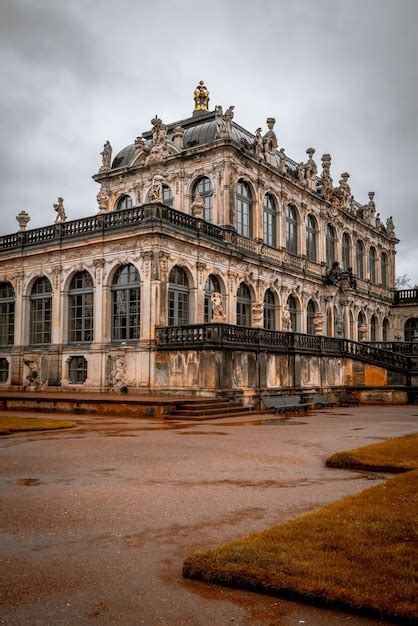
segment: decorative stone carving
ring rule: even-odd
[[[145,165],[148,166],[162,163],[169,155],[167,143],[167,127],[163,123],[161,119],[157,115],[151,120],[152,128],[152,147],[145,161]]]
[[[292,324],[291,315],[289,310],[289,306],[286,304],[283,309],[282,314],[282,330],[285,331],[292,332]]]
[[[297,175],[299,183],[301,183],[303,184],[305,180],[305,164],[302,162],[300,162],[297,169]]]
[[[331,176],[330,177],[331,158],[330,154],[324,154],[321,160],[323,169],[321,174],[322,190],[322,195],[326,200],[331,201],[333,192],[333,182]]]
[[[159,174],[155,174],[152,180],[151,188],[148,196],[149,202],[162,202],[162,191],[163,177]]]
[[[62,197],[58,197],[58,202],[53,204],[54,209],[57,214],[55,221],[56,224],[66,222],[66,218],[67,219]]]
[[[324,278],[324,284],[331,285],[337,285],[341,279],[342,273],[340,266],[338,261],[334,261],[332,267],[327,269]]]
[[[37,359],[24,359],[24,364],[27,368],[27,372],[25,378],[28,382],[24,386],[25,390],[36,391],[40,389],[42,383],[41,382],[40,368],[39,363]]]
[[[234,109],[234,105],[231,105],[223,114],[223,110],[222,106],[218,105],[215,108],[215,114],[216,126],[215,139],[223,138],[227,138],[231,136],[232,127],[233,125]]]
[[[98,193],[96,197],[99,209],[99,212],[102,213],[107,212],[109,208],[109,198],[108,194],[103,190],[105,189],[101,189]]]
[[[202,216],[204,208],[204,202],[200,192],[197,192],[194,198],[194,200],[191,206],[192,212],[192,214],[196,217],[200,218]]]
[[[339,187],[334,190],[334,196],[337,200],[338,204],[343,208],[348,208],[351,195],[351,189],[347,181],[351,174],[345,172],[341,174],[341,178],[339,181]]]
[[[111,165],[112,149],[112,147],[109,141],[107,140],[104,145],[103,150],[100,154],[101,154],[102,158],[102,165],[99,171],[104,171],[110,169]]]
[[[363,208],[363,217],[366,221],[370,221],[374,222],[375,220],[376,210],[376,206],[374,200],[375,192],[371,191],[369,192],[368,193],[369,201]]]
[[[269,130],[266,133],[263,137],[263,148],[266,160],[268,160],[268,155],[274,155],[276,150],[278,146],[278,142],[276,134],[273,129],[276,121],[275,118],[268,117],[266,121]]]
[[[314,335],[319,336],[323,334],[324,322],[324,317],[322,313],[318,312],[316,312],[314,318],[313,317]]]
[[[260,328],[264,327],[263,326],[263,302],[257,301],[259,302],[254,302],[252,306],[252,316],[253,326]]]
[[[95,272],[96,282],[99,286],[101,284],[103,277],[103,271],[105,264],[105,260],[102,258],[98,258],[93,260],[93,264],[95,268]]]
[[[335,320],[335,325],[336,337],[340,338],[345,336],[344,335],[344,319],[340,316],[338,315]]]
[[[284,148],[281,148],[278,155],[279,159],[279,172],[284,175],[287,171],[286,164],[286,159],[285,152]]]
[[[359,333],[359,338],[361,343],[362,342],[367,341],[368,327],[368,325],[366,324],[361,324],[358,329]]]
[[[226,321],[226,315],[224,314],[223,297],[221,293],[217,292],[213,292],[211,295],[212,313],[212,317],[211,321],[215,323],[221,323]]]
[[[305,151],[308,155],[308,160],[306,164],[306,177],[309,179],[314,179],[317,174],[317,167],[316,163],[313,158],[313,156],[315,153],[315,149],[313,148],[309,148]]]
[[[209,96],[209,92],[205,85],[203,80],[201,80],[196,88],[194,92],[195,111],[208,111],[208,107],[210,98]]]
[[[395,238],[396,238],[394,222],[392,217],[391,215],[388,219],[387,217],[386,226],[386,231],[388,235],[389,236]]]
[[[30,216],[29,215],[26,211],[22,210],[16,217],[16,219],[19,225],[19,231],[21,232],[26,231],[27,225],[28,224],[30,220]]]
[[[263,139],[261,133],[261,128],[257,128],[255,132],[255,136],[253,144],[253,150],[256,157],[257,158],[261,158],[263,154]]]
[[[184,146],[184,130],[181,126],[177,126],[174,128],[173,141],[174,145],[180,150],[182,150]]]
[[[127,381],[126,366],[127,368],[126,360],[126,356],[123,352],[113,355],[109,355],[110,362],[109,375],[109,386],[111,391],[127,392],[127,388],[128,384]]]

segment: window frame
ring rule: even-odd
[[[317,221],[314,215],[310,214],[307,216],[306,229],[306,255],[308,260],[312,262],[317,262],[318,255],[317,254],[317,242],[318,232]]]
[[[82,355],[74,355],[69,357],[68,362],[68,380],[70,384],[77,385],[86,383],[88,372],[88,363],[86,358]],[[74,363],[78,365],[74,367],[72,365]]]
[[[14,288],[11,283],[7,281],[0,282],[0,347],[14,346],[15,324],[15,311],[16,301]]]
[[[213,219],[213,187],[211,179],[207,176],[204,175],[199,177],[194,183],[192,189],[192,198],[194,198],[197,193],[200,193],[204,204],[202,218],[205,221],[211,223]]]
[[[117,199],[116,206],[116,211],[121,211],[126,210],[132,208],[133,204],[132,198],[129,194],[125,194],[121,196]]]
[[[239,286],[237,290],[236,312],[237,322],[237,326],[246,327],[251,327],[252,319],[252,302],[250,289],[246,283],[242,282]]]
[[[298,237],[298,228],[299,222],[297,209],[292,204],[288,204],[286,208],[286,213],[285,217],[286,221],[286,248],[287,252],[294,255],[298,255],[298,248],[299,244]]]
[[[190,289],[188,277],[186,271],[180,266],[176,265],[172,269],[169,276],[168,295],[168,327],[188,325],[190,322]],[[178,282],[181,278],[184,282]]]
[[[111,321],[111,330],[112,342],[118,343],[123,342],[137,342],[140,338],[141,298],[140,276],[138,270],[132,263],[122,265],[118,268],[113,278],[111,289],[112,296]],[[123,281],[124,273],[127,274],[127,282]]]
[[[30,315],[29,344],[33,346],[51,345],[52,321],[52,286],[50,280],[45,276],[37,278],[33,284],[30,296]],[[40,292],[35,290],[40,287]]]
[[[277,247],[277,206],[274,198],[272,194],[266,193],[263,200],[263,240],[266,245],[273,247]]]
[[[87,270],[82,270],[74,275],[71,281],[68,293],[68,344],[92,343],[94,339],[94,287],[93,280],[90,274]],[[81,283],[83,285],[79,287],[74,286],[76,281],[82,277]],[[78,315],[73,315],[73,311],[77,311]],[[90,315],[86,314],[90,311]]]
[[[251,238],[253,233],[253,196],[250,185],[244,180],[240,179],[237,184],[236,191],[236,223],[237,233],[242,236],[247,238]],[[245,188],[246,193],[243,192]]]
[[[267,330],[276,330],[276,304],[275,297],[271,289],[267,289],[264,294],[263,301],[263,328]]]

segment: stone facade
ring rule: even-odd
[[[35,390],[49,387],[90,390],[138,390],[194,388],[205,365],[190,350],[174,355],[170,364],[158,349],[156,334],[157,327],[211,323],[219,323],[377,342],[396,341],[403,314],[394,305],[395,255],[396,238],[392,217],[383,226],[371,191],[367,204],[359,205],[352,196],[346,171],[334,188],[331,176],[331,157],[324,154],[319,174],[312,147],[307,149],[307,163],[294,163],[278,146],[274,118],[267,119],[267,130],[263,135],[261,127],[253,135],[234,122],[234,106],[207,111],[209,95],[202,82],[195,92],[196,108],[191,118],[166,125],[157,116],[151,120],[151,128],[113,158],[109,140],[103,146],[101,167],[94,178],[100,185],[96,215],[68,222],[62,198],[53,206],[57,214],[55,224],[41,229],[25,230],[30,216],[19,214],[20,232],[0,238],[0,271],[2,318],[0,356],[7,373],[2,375],[0,386]],[[278,355],[266,365],[266,387],[291,386],[290,371]],[[231,387],[246,386],[239,378],[252,375],[251,355],[239,355]],[[304,370],[302,386],[321,386],[319,371],[311,357],[310,367]],[[209,367],[205,376],[215,376]]]

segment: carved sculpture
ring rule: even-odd
[[[223,298],[221,293],[217,292],[213,292],[211,295],[212,313],[212,317],[211,321],[217,323],[221,323],[226,320],[226,316],[224,313],[223,302]]]
[[[255,136],[253,144],[253,148],[255,155],[257,158],[261,158],[263,154],[263,139],[261,133],[261,128],[257,128],[255,132]]]
[[[65,209],[63,203],[63,199],[62,197],[58,197],[58,202],[53,204],[54,209],[57,214],[55,221],[56,225],[58,223],[62,223],[66,222],[67,217],[66,216]]]
[[[209,96],[209,92],[204,84],[204,81],[201,80],[196,88],[194,92],[195,111],[208,111],[209,100],[210,100]]]
[[[151,120],[152,128],[152,146],[145,161],[145,165],[149,166],[161,163],[169,156],[169,153],[167,143],[167,127],[157,115]],[[144,151],[146,152],[145,146]]]
[[[344,336],[344,320],[341,316],[337,316],[335,320],[335,324],[336,336],[340,338]]]
[[[313,319],[314,333],[317,337],[318,336],[323,334],[324,321],[324,317],[322,313],[318,312],[319,313],[315,313],[315,315]]]
[[[338,261],[334,261],[332,267],[327,269],[324,279],[324,284],[333,285],[338,284],[341,278],[342,274],[340,266]]]
[[[234,105],[232,105],[223,113],[222,106],[218,105],[215,108],[215,114],[216,126],[215,139],[224,138],[230,137],[232,129],[233,124],[234,110]]]
[[[334,192],[334,196],[337,200],[339,205],[343,208],[347,208],[349,206],[349,202],[351,195],[351,189],[347,181],[351,174],[345,172],[341,174],[341,178],[339,181],[339,186]]]
[[[266,122],[269,130],[266,133],[263,138],[264,153],[266,157],[269,155],[274,155],[276,150],[278,146],[278,142],[276,134],[273,129],[276,121],[275,118],[267,118]]]
[[[197,192],[194,198],[194,200],[191,206],[192,212],[192,214],[196,217],[200,218],[202,216],[204,208],[204,202],[200,192]]]
[[[286,304],[283,309],[282,316],[282,330],[285,331],[292,332],[292,324],[291,315],[289,310],[289,306]]]
[[[150,202],[162,202],[162,185],[164,178],[159,174],[155,174],[152,180],[152,183],[148,198]]]
[[[317,166],[314,160],[313,161],[313,156],[315,152],[315,149],[309,147],[306,151],[309,157],[307,162],[305,166],[306,177],[307,179],[314,180],[316,175],[317,175]]]
[[[109,207],[109,199],[108,194],[103,190],[105,189],[101,189],[98,193],[96,197],[99,209],[99,212],[102,213],[107,211]]]
[[[16,217],[16,219],[19,225],[19,231],[22,232],[26,230],[28,222],[30,221],[30,217],[28,213],[26,211],[22,210]]]
[[[109,355],[111,362],[111,367],[109,379],[110,389],[113,391],[127,391],[127,380],[126,367],[127,367],[125,355],[123,354],[117,354],[113,356]]]
[[[391,217],[387,218],[386,225],[386,231],[388,235],[392,237],[396,237],[395,233],[395,229],[394,222],[392,216],[389,216]]]
[[[110,169],[111,165],[112,147],[109,141],[107,140],[104,145],[103,150],[100,154],[101,154],[102,158],[102,166],[100,169],[101,171],[104,170]]]
[[[25,386],[25,390],[35,391],[39,389],[41,385],[41,381],[39,364],[36,359],[28,359],[24,361],[24,365],[28,368],[28,372],[25,377],[28,382]]]
[[[353,274],[353,271],[351,267],[348,267],[346,272],[349,283],[349,285],[352,289],[356,289],[357,285],[356,280]]]
[[[184,146],[184,130],[181,126],[177,126],[174,128],[173,141],[174,145],[180,150],[182,150]]]
[[[305,164],[302,162],[300,162],[298,166],[297,172],[298,180],[301,184],[302,183],[305,181]]]
[[[371,191],[369,193],[368,191],[369,202],[364,206],[363,213],[363,217],[368,221],[375,221],[376,210],[376,206],[374,200],[375,192]]]
[[[330,174],[331,160],[331,156],[328,154],[324,154],[321,160],[323,169],[321,174],[322,190],[322,195],[326,200],[331,201],[333,192],[333,182]]]
[[[360,342],[368,341],[367,340],[368,327],[367,324],[361,324],[358,329],[359,331],[359,338]]]
[[[284,148],[280,148],[278,156],[279,156],[279,171],[281,174],[285,174],[287,172],[286,163],[285,151]]]
[[[254,302],[252,306],[252,314],[253,326],[258,327],[262,327],[263,325],[263,313],[264,309],[263,304],[262,302]]]

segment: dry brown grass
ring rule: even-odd
[[[17,432],[30,431],[37,431],[68,428],[75,427],[76,423],[72,421],[55,420],[36,418],[0,415],[0,435],[5,435]]]
[[[418,618],[416,599],[418,595],[416,563],[417,551],[414,542],[414,526],[417,516],[418,471],[413,471],[286,523],[190,557],[185,560],[183,572],[185,577],[271,593],[284,594],[311,601],[328,603],[393,618],[408,623]],[[384,443],[407,448],[411,445],[409,437]],[[369,458],[375,459],[373,446],[369,446],[369,457],[363,456],[363,461]],[[392,450],[399,470],[400,455]],[[407,466],[411,458],[407,453]]]
[[[347,468],[394,472],[401,472],[414,469],[418,469],[418,434],[413,434],[360,448],[353,449],[349,451],[336,453],[327,459],[326,465],[330,467]]]

